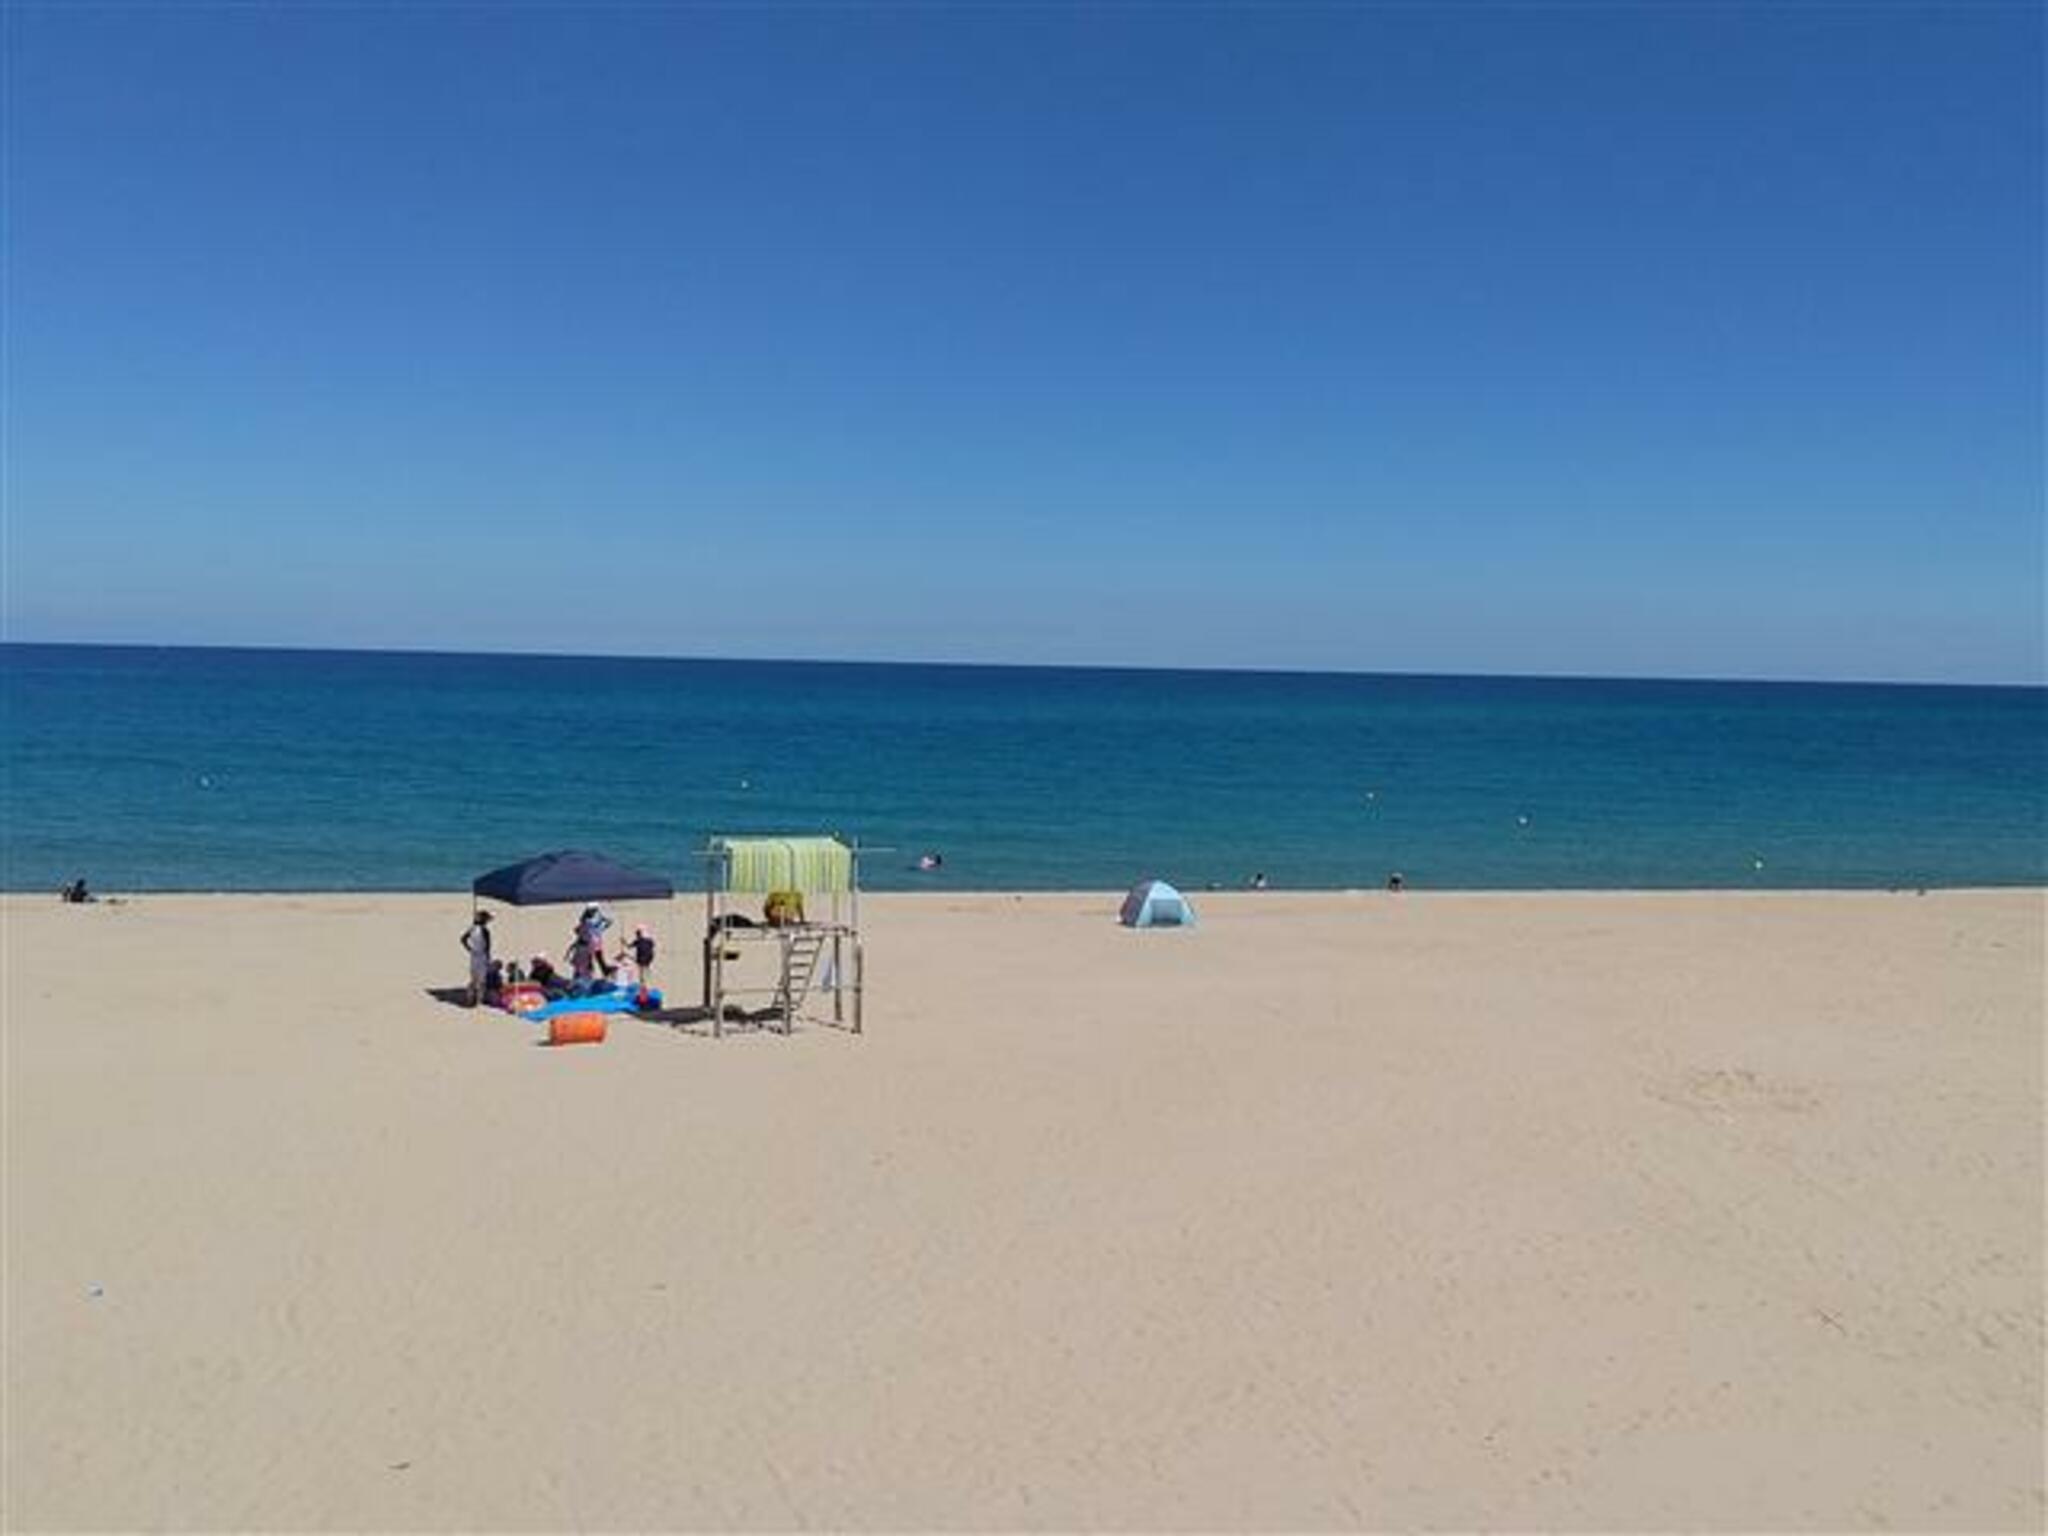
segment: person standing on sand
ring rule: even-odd
[[[656,944],[648,929],[643,924],[635,927],[634,935],[626,951],[635,967],[642,987],[648,984],[648,976],[655,958]]]
[[[469,981],[468,1002],[471,1007],[477,1006],[484,997],[492,957],[491,953],[490,912],[479,911],[474,914],[472,923],[462,936],[461,942],[469,957]]]
[[[564,961],[570,969],[572,983],[580,991],[587,988],[594,978],[596,967],[593,948],[589,940],[579,930],[573,938],[571,944],[565,952]]]

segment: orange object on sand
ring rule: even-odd
[[[596,1012],[571,1012],[556,1015],[549,1019],[549,1045],[556,1046],[579,1043],[602,1043],[606,1036],[606,1016]]]

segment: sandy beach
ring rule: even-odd
[[[710,1038],[623,1020],[603,1046],[540,1050],[531,1026],[428,995],[461,979],[462,896],[154,897],[84,908],[5,898],[5,1524],[7,1528],[1490,1528],[2041,1529],[2043,1498],[2043,892],[1874,894],[1212,895],[1195,932],[1123,932],[1109,895],[871,898],[869,1030]],[[667,984],[693,993],[692,901],[664,912]],[[501,945],[561,948],[565,913],[509,914]]]

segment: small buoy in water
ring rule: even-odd
[[[197,783],[201,789],[211,789],[213,786],[213,782],[209,775],[202,774],[198,776]]]
[[[1754,857],[1752,867],[1756,870],[1762,870],[1765,865],[1765,861],[1760,857]]]
[[[1377,790],[1368,789],[1365,794],[1365,797],[1368,802],[1375,801],[1377,797]]]
[[[743,778],[739,781],[739,788],[743,791],[751,789],[750,780]]]
[[[1521,827],[1527,827],[1530,823],[1530,819],[1528,815],[1524,814],[1519,814],[1516,819],[1517,825]]]

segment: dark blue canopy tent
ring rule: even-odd
[[[478,876],[472,884],[473,896],[517,906],[598,901],[669,900],[675,892],[672,883],[665,878],[631,869],[589,851],[561,850],[537,856]]]
[[[669,879],[626,867],[597,854],[582,850],[557,850],[480,875],[472,882],[473,904],[489,900],[513,906],[602,902],[669,901],[675,892]],[[599,964],[608,977],[611,969],[600,957]]]

